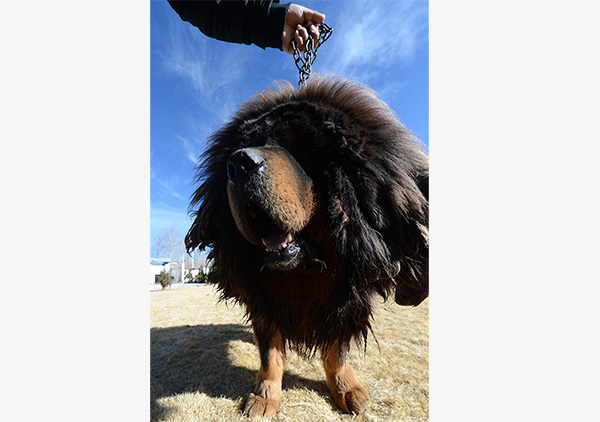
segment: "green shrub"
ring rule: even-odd
[[[170,285],[171,281],[171,276],[167,273],[165,271],[161,271],[158,276],[158,278],[163,290],[167,288]]]
[[[194,281],[196,283],[205,283],[207,282],[207,278],[206,273],[205,275],[203,271],[198,271],[200,272],[195,276]]]

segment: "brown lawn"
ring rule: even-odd
[[[237,306],[217,302],[218,296],[211,286],[206,286],[151,292],[151,421],[248,421],[241,414],[247,395],[253,390],[259,359],[249,325],[244,322],[242,310]],[[358,378],[372,397],[367,412],[357,416],[344,414],[336,407],[326,387],[320,359],[307,360],[292,352],[288,352],[285,364],[282,405],[278,413],[268,420],[275,421],[428,421],[429,372],[428,367],[428,299],[417,308],[401,307],[392,302],[381,303],[376,312],[374,328],[377,342],[370,336],[366,354],[353,348],[349,358]]]

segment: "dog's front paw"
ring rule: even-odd
[[[363,387],[358,384],[346,391],[341,391],[331,392],[336,403],[344,412],[349,413],[359,414],[366,410],[369,400],[369,395]]]
[[[275,398],[271,397],[267,397],[267,398],[251,393],[247,401],[243,412],[246,417],[253,418],[259,416],[263,416],[267,417],[275,414],[279,408],[280,404],[280,399]]]
[[[351,390],[345,393],[343,397],[348,412],[357,414],[361,413],[366,410],[369,400],[369,396],[365,389],[358,385]]]

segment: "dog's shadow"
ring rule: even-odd
[[[224,397],[236,400],[241,397],[245,399],[253,390],[256,376],[256,370],[241,366],[233,363],[231,342],[240,341],[254,345],[250,327],[236,324],[184,326],[151,329],[151,416],[153,421],[170,410],[160,405],[158,399],[188,392],[200,392],[215,398]],[[285,372],[283,380],[283,389],[291,387],[300,387],[326,394],[328,390],[324,381],[316,381]]]

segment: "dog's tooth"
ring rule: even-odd
[[[287,243],[290,243],[291,242],[293,238],[291,233],[288,233],[287,238]]]
[[[261,238],[261,240],[264,246],[266,247],[267,246],[266,242],[264,238]]]

